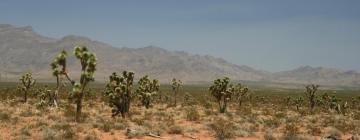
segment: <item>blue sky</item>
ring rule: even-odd
[[[1,0],[0,5],[0,23],[6,23],[21,26],[30,25],[39,33],[48,36],[60,38],[70,34],[86,36],[90,38],[108,43],[116,47],[126,47],[137,48],[152,45],[171,50],[185,51],[195,54],[207,54],[222,58],[236,64],[247,65],[259,69],[271,71],[279,71],[292,69],[304,65],[329,67],[360,71],[360,0],[241,0],[131,0],[127,1],[117,0],[35,0],[31,1],[25,0]]]

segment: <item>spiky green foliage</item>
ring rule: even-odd
[[[26,73],[22,75],[20,79],[22,85],[20,87],[21,90],[24,94],[24,102],[27,102],[28,93],[30,89],[34,86],[35,86],[36,80],[34,79],[33,78],[31,73]]]
[[[76,121],[80,121],[81,112],[82,108],[82,100],[84,95],[84,91],[89,82],[94,81],[94,73],[96,70],[97,59],[95,54],[90,52],[89,51],[86,46],[85,46],[78,45],[74,47],[73,53],[78,60],[80,61],[81,66],[81,70],[80,81],[76,82],[70,78],[69,74],[67,70],[66,60],[67,58],[67,53],[66,51],[62,51],[55,59],[51,65],[53,71],[53,75],[56,77],[57,81],[57,87],[55,93],[55,100],[53,101],[56,101],[57,96],[60,86],[60,81],[59,81],[61,76],[64,76],[69,80],[73,87],[73,89],[70,95],[71,98],[75,98],[76,106]]]
[[[232,91],[230,92],[233,92],[235,96],[238,103],[239,107],[243,104],[242,103],[247,95],[248,95],[248,91],[249,91],[248,87],[244,86],[239,83],[240,84],[235,85],[237,86],[232,86],[230,90]]]
[[[213,84],[209,89],[211,95],[215,97],[218,103],[219,107],[220,114],[225,112],[229,101],[230,101],[231,97],[233,94],[233,87],[230,83],[230,79],[227,77],[226,77],[222,79],[218,79],[214,80]]]
[[[49,90],[47,85],[45,85],[44,88],[40,88],[36,91],[38,98],[39,96],[39,101],[40,102],[36,103],[37,107],[42,108],[46,107],[48,105],[52,105],[53,101],[52,103],[53,99],[50,98],[55,97],[51,95],[52,93],[50,89]]]
[[[66,70],[66,66],[67,52],[63,50],[60,54],[59,53],[50,65],[52,69],[52,73],[56,78],[57,83],[56,85],[56,89],[54,90],[54,94],[51,94],[49,98],[50,98],[50,101],[48,102],[53,102],[50,104],[56,105],[54,106],[58,107],[58,99],[57,101],[59,91],[60,89],[60,84],[61,76],[66,76],[67,79],[70,80],[71,84],[74,84],[74,81],[71,80]]]
[[[179,90],[182,85],[182,81],[180,80],[175,79],[177,78],[173,78],[171,83],[173,92],[174,92],[174,104],[176,107],[177,103],[177,95],[179,92]]]
[[[129,112],[130,106],[132,100],[135,96],[132,91],[134,78],[135,73],[131,72],[124,71],[121,76],[114,72],[113,74],[109,76],[109,82],[106,86],[105,92],[104,92],[106,97],[108,97],[109,105],[113,108],[112,111],[112,115],[113,117],[118,115],[119,113],[125,119],[125,115]]]
[[[301,97],[299,97],[294,100],[295,107],[296,105],[296,110],[299,111],[299,108],[303,105],[304,101],[305,100]]]
[[[149,78],[150,77],[146,75],[139,80],[138,85],[139,86],[137,90],[136,91],[141,101],[142,105],[149,109],[150,105],[150,104],[153,98],[157,93],[159,90],[160,85],[157,79],[150,80]]]
[[[312,85],[307,85],[306,87],[306,91],[304,92],[309,102],[310,107],[311,111],[312,111],[315,106],[316,102],[316,96],[319,86],[320,85],[310,84]]]

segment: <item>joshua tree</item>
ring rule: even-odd
[[[138,83],[139,85],[138,90],[137,88],[136,92],[139,96],[143,105],[144,106],[148,109],[150,106],[151,101],[154,95],[155,96],[159,90],[160,85],[159,84],[158,80],[154,79],[152,81],[148,78],[150,77],[146,75],[140,79]]]
[[[236,86],[232,88],[232,92],[235,93],[236,99],[238,103],[239,107],[241,106],[243,101],[249,90],[247,87],[240,85],[242,84],[237,84]]]
[[[180,80],[175,79],[177,78],[173,78],[172,81],[172,87],[174,94],[174,104],[176,107],[177,103],[177,95],[181,86],[182,86],[182,81]]]
[[[31,73],[26,73],[22,75],[20,79],[20,80],[22,84],[20,88],[22,89],[20,90],[24,92],[24,102],[27,102],[27,96],[30,89],[35,85],[36,81],[35,78],[34,80]]]
[[[233,95],[233,87],[230,83],[230,79],[227,77],[226,77],[222,79],[218,79],[214,80],[213,84],[209,89],[210,93],[215,97],[218,103],[219,107],[219,109],[220,113],[224,113],[226,111],[227,105],[230,100],[232,95]]]
[[[52,101],[54,101],[51,98],[51,90],[49,90],[47,85],[45,85],[44,88],[41,88],[37,90],[37,95],[39,98],[40,99],[38,103],[37,104],[38,107],[43,107],[47,105],[48,103],[49,105],[53,103]],[[47,103],[46,100],[48,97],[49,101]]]
[[[49,98],[49,103],[55,105],[55,107],[58,107],[58,103],[57,99],[60,88],[60,83],[61,78],[59,78],[63,75],[70,81],[73,86],[74,82],[74,81],[71,80],[66,70],[66,66],[67,52],[63,50],[54,60],[50,65],[52,69],[53,76],[57,77],[56,78],[56,88],[54,92],[55,93],[51,95],[50,93]]]
[[[74,47],[74,51],[73,52],[76,58],[80,60],[81,68],[80,82],[76,82],[70,78],[70,77],[67,70],[66,63],[67,54],[66,51],[62,51],[55,59],[53,63],[51,64],[53,71],[53,75],[56,77],[57,81],[57,87],[55,92],[54,103],[57,104],[56,100],[57,96],[60,86],[60,76],[64,76],[69,80],[73,87],[72,91],[70,95],[71,98],[75,98],[76,106],[76,122],[80,121],[81,116],[82,104],[82,100],[84,95],[84,91],[89,82],[94,81],[94,73],[96,69],[96,63],[97,59],[94,53],[89,52],[87,48],[88,47],[78,45]]]
[[[134,77],[134,73],[130,72],[124,71],[121,76],[118,75],[114,72],[109,78],[110,82],[106,85],[105,96],[109,97],[108,98],[110,107],[112,107],[112,116],[114,117],[119,114],[124,118],[125,118],[125,114],[129,112],[131,100],[132,100],[134,96],[132,90]]]
[[[299,111],[300,105],[301,107],[304,101],[302,97],[300,97],[296,99],[295,98],[294,102],[296,106],[296,110]]]
[[[316,94],[319,87],[319,85],[310,84],[312,85],[307,85],[306,88],[305,94],[309,101],[311,112],[315,106],[316,102]]]

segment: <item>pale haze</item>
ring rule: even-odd
[[[306,65],[326,67],[360,71],[359,61],[360,57],[360,1],[352,0],[341,1],[329,0],[304,0],[300,1],[280,0],[265,1],[255,0],[242,1],[238,0],[229,1],[201,0],[172,0],[100,1],[70,0],[54,1],[42,0],[32,1],[6,0],[0,2],[0,23],[21,26],[32,26],[35,31],[43,35],[58,38],[71,34],[84,36],[110,44],[116,47],[124,47],[137,48],[151,45],[163,48],[168,50],[185,51],[193,54],[210,55],[223,58],[231,63],[250,66],[260,70],[273,71],[283,71]]]

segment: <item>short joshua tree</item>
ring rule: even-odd
[[[124,71],[121,76],[114,72],[113,74],[109,76],[109,82],[106,86],[106,88],[104,93],[106,97],[108,97],[109,106],[112,107],[112,116],[114,117],[118,115],[119,113],[125,119],[125,115],[129,112],[131,103],[133,99],[135,96],[132,90],[133,86],[134,77],[135,73],[131,72]]]
[[[139,80],[138,85],[139,86],[136,92],[138,94],[142,104],[144,106],[148,109],[153,98],[157,93],[159,90],[160,85],[157,79],[150,80],[149,78],[150,77],[146,75]]]
[[[315,106],[316,102],[316,96],[319,86],[320,85],[316,85],[312,84],[311,85],[307,85],[306,88],[305,94],[309,102],[310,108],[311,112]]]
[[[296,105],[296,110],[299,111],[300,107],[303,105],[304,101],[305,100],[301,97],[299,97],[294,100],[295,107]]]
[[[236,99],[238,103],[239,107],[241,106],[243,102],[245,97],[246,97],[247,94],[248,96],[248,91],[249,91],[248,87],[244,86],[243,87],[240,83],[238,84],[237,85],[233,87],[233,93],[235,93]]]
[[[93,81],[95,80],[94,75],[94,73],[96,69],[96,65],[97,59],[94,53],[89,52],[89,51],[86,46],[78,45],[76,47],[75,45],[73,52],[76,58],[80,61],[81,67],[81,69],[80,82],[76,82],[70,78],[69,74],[67,70],[66,60],[67,56],[67,52],[63,51],[56,57],[54,61],[51,65],[53,71],[53,75],[56,77],[57,81],[57,86],[54,97],[54,103],[56,103],[57,97],[58,92],[60,87],[60,76],[64,76],[69,80],[73,87],[72,91],[70,95],[70,98],[75,98],[76,106],[76,122],[80,121],[81,116],[82,104],[82,100],[84,95],[84,91],[89,82]]]
[[[182,85],[182,81],[180,80],[175,79],[177,78],[173,78],[172,81],[171,86],[172,84],[172,89],[174,93],[174,104],[176,107],[177,103],[177,95],[179,92],[179,90]]]
[[[51,97],[54,97],[50,94],[52,94],[51,90],[49,90],[47,85],[46,84],[43,88],[39,88],[36,93],[37,93],[38,98],[39,96],[39,101],[36,105],[38,106],[36,107],[42,108],[48,105],[52,105],[53,101]],[[47,100],[48,98],[48,102]]]
[[[33,78],[31,73],[26,73],[22,75],[20,79],[21,83],[22,84],[20,88],[21,90],[24,94],[24,102],[27,102],[28,93],[30,89],[34,86],[35,86],[36,80],[34,79]]]
[[[225,113],[226,111],[227,106],[230,100],[232,95],[233,95],[232,87],[233,87],[230,83],[230,79],[227,77],[226,77],[222,79],[218,79],[214,80],[213,84],[209,89],[211,95],[215,97],[217,102],[218,102],[219,108],[220,113]]]

